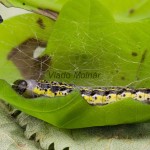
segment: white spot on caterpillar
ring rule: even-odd
[[[145,99],[145,93],[140,91],[138,92],[136,92],[135,95],[134,99],[141,101],[144,101]]]

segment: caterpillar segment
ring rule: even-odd
[[[43,81],[29,80],[18,80],[16,81],[15,81],[12,87],[15,91],[21,95],[23,95],[25,97],[32,98],[42,96],[52,97],[59,96],[64,96],[70,93],[74,88],[74,86],[73,85],[59,82],[52,81],[54,82],[49,82],[42,80]]]
[[[50,82],[43,80],[39,81],[33,80],[16,80],[12,86],[12,87],[16,92],[25,97],[31,98],[43,96],[50,97],[61,96],[65,96],[72,92],[74,89],[78,88],[80,91],[81,95],[85,101],[86,100],[89,104],[94,105],[104,105],[108,104],[122,100],[126,98],[132,98],[132,99],[147,103],[150,103],[150,89],[135,89],[131,88],[115,87],[102,87],[97,88],[79,87],[72,84],[68,84],[54,81]]]

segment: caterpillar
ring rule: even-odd
[[[126,87],[99,87],[95,88],[85,87],[76,86],[73,84],[67,84],[62,82],[58,82],[54,81],[50,82],[43,80],[38,81],[34,80],[30,79],[32,80],[17,80],[13,83],[12,88],[19,94],[25,97],[32,98],[38,97],[41,96],[51,97],[60,96],[65,96],[67,95],[77,88],[78,88],[84,100],[85,100],[91,105],[103,105],[101,106],[108,104],[122,100],[126,98],[131,98],[134,100],[150,104],[150,89],[143,88],[137,89]]]

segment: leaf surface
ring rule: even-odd
[[[76,1],[71,1],[66,4],[60,14],[49,40],[48,46],[45,53],[52,56],[52,61],[53,61],[50,72],[48,72],[46,78],[48,81],[51,77],[51,80],[70,82],[78,85],[95,86],[124,86],[138,81],[145,80],[147,84],[146,85],[142,82],[139,86],[144,87],[148,85],[149,79],[149,51],[150,47],[149,40],[150,29],[149,31],[150,20],[148,19],[131,22],[119,22],[115,20],[109,11],[98,1],[87,0],[83,0],[80,4]],[[61,74],[69,74],[59,77],[56,75],[57,73]],[[94,76],[86,76],[86,74],[91,74]]]

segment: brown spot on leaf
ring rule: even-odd
[[[143,63],[145,60],[147,52],[147,48],[143,53],[141,58],[140,63]]]
[[[37,40],[33,38],[31,38],[22,43],[18,46],[12,49],[7,58],[12,61],[19,70],[22,75],[25,79],[40,79],[49,68],[50,67],[50,63],[51,59],[50,56],[46,55],[37,58],[33,58],[33,54],[35,49],[38,47],[46,47],[46,43],[42,41]]]
[[[45,27],[45,26],[42,19],[40,17],[37,21],[37,22],[40,27],[40,28],[44,29]]]
[[[123,76],[122,75],[121,80],[125,80],[125,77]]]
[[[136,57],[138,54],[136,52],[132,52],[132,56]]]
[[[135,8],[134,10],[133,8],[129,10],[129,14],[133,14],[135,12]]]
[[[119,70],[115,70],[117,74],[119,71]]]
[[[139,64],[136,75],[136,80],[140,80],[140,79],[139,75],[140,77],[141,68],[145,60],[148,50],[146,49],[145,49],[142,54],[141,58],[139,62]]]

